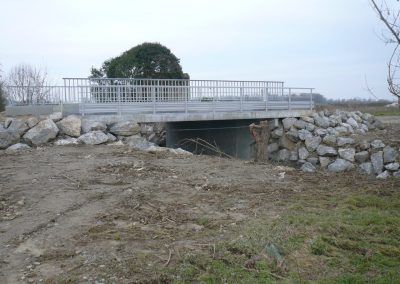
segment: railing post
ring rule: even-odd
[[[289,111],[291,111],[291,88],[289,88],[288,106]]]
[[[241,83],[240,92],[240,112],[244,111],[243,110],[243,83]]]
[[[153,114],[157,113],[156,112],[156,106],[155,95],[154,88],[155,87],[151,86],[152,101],[153,107]]]
[[[268,86],[265,90],[265,111],[268,112]]]
[[[117,88],[118,105],[118,115],[121,116],[121,103],[120,92],[121,94],[120,90],[121,86],[119,84]]]
[[[310,92],[310,109],[312,112],[313,108],[313,90],[311,87]]]
[[[190,90],[189,83],[186,87],[186,81],[183,81],[183,88],[185,96],[185,114],[188,114],[188,106],[189,92],[189,88]]]

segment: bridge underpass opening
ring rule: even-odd
[[[214,151],[195,142],[196,141],[200,142],[205,141],[213,146],[217,147],[219,150],[228,155],[240,159],[249,160],[254,158],[254,140],[250,132],[249,127],[250,123],[257,123],[261,120],[215,120],[213,121],[201,121],[179,122],[170,122],[166,124],[167,136],[167,147],[175,148],[179,147],[195,154],[205,154],[214,155],[219,154]]]

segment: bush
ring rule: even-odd
[[[0,112],[5,110],[5,94],[3,86],[3,84],[4,83],[0,82]]]

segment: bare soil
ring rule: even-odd
[[[270,222],[277,220],[288,210],[294,210],[288,201],[300,196],[330,196],[337,193],[365,190],[378,191],[382,188],[400,188],[400,182],[396,180],[381,181],[352,172],[341,174],[330,174],[322,172],[306,174],[292,168],[205,156],[179,156],[167,153],[152,154],[114,146],[91,146],[53,147],[49,146],[14,154],[0,153],[0,283],[169,283],[175,280],[173,270],[188,255],[206,255],[214,258],[218,251],[218,243],[239,239],[244,226],[251,221]],[[312,259],[302,266],[302,255],[291,255],[297,266],[296,270],[303,279],[313,279],[316,269],[321,266],[320,261]],[[374,133],[377,137],[390,139],[393,146],[400,146],[400,125],[393,124],[383,131]]]

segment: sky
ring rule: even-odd
[[[367,0],[249,0],[245,1],[227,0],[107,0],[1,0],[2,14],[0,18],[0,63],[4,76],[13,66],[23,63],[46,69],[51,83],[60,84],[63,77],[89,77],[91,66],[100,67],[102,62],[144,42],[158,42],[168,47],[181,61],[183,71],[189,73],[192,79],[267,80],[284,81],[287,87],[315,87],[316,91],[329,98],[375,98],[366,90],[368,85],[376,97],[382,99],[395,99],[388,93],[386,84],[387,64],[393,47],[384,43],[381,38],[383,27]]]

